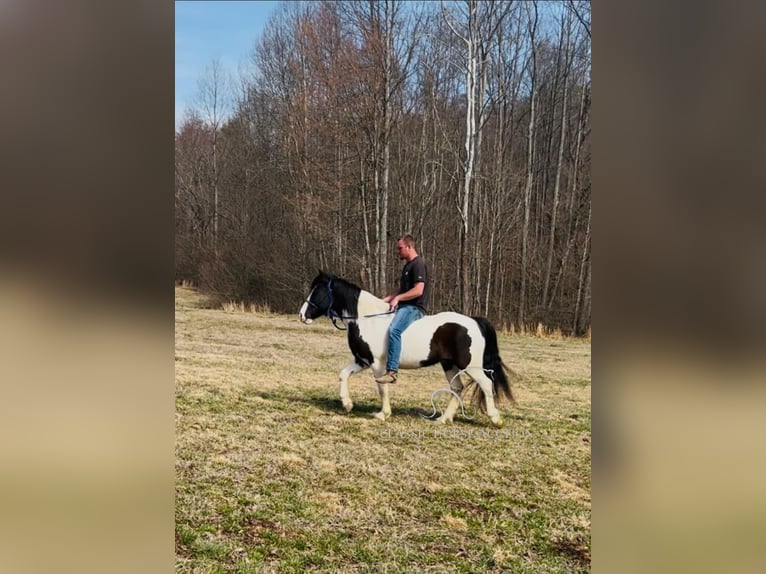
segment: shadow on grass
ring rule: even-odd
[[[578,563],[583,567],[590,566],[591,562],[591,554],[584,542],[580,537],[579,539],[573,541],[567,540],[560,540],[554,543],[553,547],[559,555],[563,556]]]
[[[257,392],[257,396],[267,400],[288,404],[295,403],[306,404],[326,413],[346,415],[350,417],[359,416],[370,417],[381,409],[380,403],[376,401],[370,402],[355,402],[353,409],[350,413],[346,413],[340,399],[334,397],[310,395],[304,396],[289,395],[271,392]],[[432,422],[443,413],[443,407],[437,405],[435,415],[431,404],[424,408],[409,406],[398,406],[392,405],[392,417],[410,417],[428,422]],[[465,413],[464,417],[459,408],[454,419],[454,423],[480,427],[492,426],[486,413],[476,410],[466,400]],[[525,415],[506,411],[502,411],[502,416],[506,422],[515,421],[527,421],[529,417]]]
[[[314,396],[292,397],[282,397],[283,399],[311,405],[318,409],[328,413],[343,414],[350,416],[360,415],[369,416],[379,411],[381,407],[379,402],[355,402],[351,412],[347,414],[343,407],[340,399],[324,396],[320,397]],[[419,417],[423,410],[413,407],[400,407],[392,406],[392,416],[407,416],[420,418]]]

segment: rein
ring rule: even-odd
[[[427,420],[432,420],[436,415],[436,406],[434,402],[434,396],[439,393],[446,392],[450,394],[457,399],[462,412],[462,416],[468,420],[472,420],[475,416],[475,408],[474,410],[474,414],[470,417],[466,414],[464,404],[459,392],[453,390],[452,386],[456,378],[458,378],[460,374],[466,373],[471,367],[467,367],[458,371],[451,379],[448,387],[435,389],[432,393],[430,399],[432,404],[433,412],[429,415],[420,414],[421,417]],[[476,367],[472,368],[483,371],[489,374],[490,378],[494,379],[493,374],[495,370]],[[440,408],[440,414],[443,415],[444,411]]]

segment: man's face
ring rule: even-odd
[[[408,259],[409,253],[409,248],[403,241],[399,240],[397,243],[397,250],[401,259]]]

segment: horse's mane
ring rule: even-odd
[[[332,286],[335,301],[341,303],[341,305],[347,312],[353,316],[358,315],[358,304],[359,296],[362,290],[360,287],[349,281],[326,272],[320,270],[320,274],[316,277],[312,283],[312,287],[316,286],[317,284],[332,281]],[[336,309],[339,313],[342,309]]]

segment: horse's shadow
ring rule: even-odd
[[[355,402],[351,413],[345,410],[340,399],[328,396],[298,396],[267,392],[258,392],[258,396],[264,399],[275,401],[282,401],[306,404],[326,413],[352,417],[359,416],[370,417],[380,411],[380,404],[373,402]],[[409,406],[392,406],[392,417],[407,417],[432,422],[443,413],[443,407],[436,406],[436,413],[432,407],[424,408]],[[474,409],[471,404],[466,404],[465,415],[459,409],[453,422],[485,428],[489,423],[486,413]],[[515,413],[504,412],[503,416],[509,420],[526,420],[525,416]]]
[[[340,399],[329,397],[321,397],[289,397],[289,400],[311,405],[318,409],[328,413],[350,416],[371,416],[375,413],[380,411],[380,404],[372,402],[355,402],[352,411],[347,413]],[[401,416],[418,417],[425,412],[415,407],[392,406],[392,416]]]

